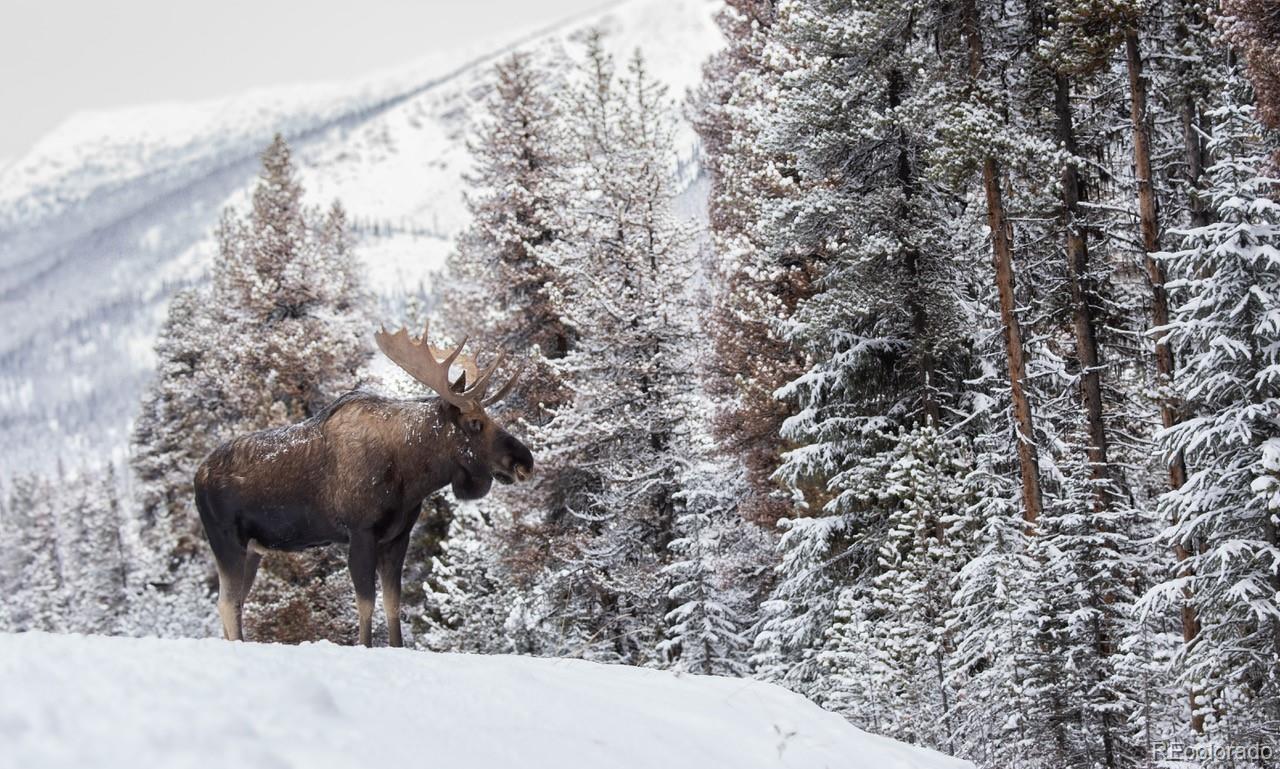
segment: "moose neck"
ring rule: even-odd
[[[409,430],[411,435],[416,434],[417,440],[409,440],[403,466],[406,495],[415,499],[423,499],[453,483],[461,469],[457,456],[457,445],[463,438],[461,431],[447,413],[448,406],[439,398],[426,401],[413,401],[412,415],[410,419],[416,422],[416,429]]]

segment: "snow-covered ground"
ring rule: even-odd
[[[751,769],[769,767],[820,769],[971,769],[971,764],[857,730],[839,717],[780,687],[748,680],[686,675],[573,660],[426,653],[406,650],[349,648],[323,643],[294,647],[205,640],[132,639],[27,633],[0,635],[0,766],[39,769],[43,767],[238,767],[422,767],[429,769]]]

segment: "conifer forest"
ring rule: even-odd
[[[434,395],[380,357],[372,332],[403,326],[484,354],[503,349],[520,382],[491,414],[537,457],[533,478],[464,503],[443,491],[426,501],[408,549],[401,611],[408,646],[427,651],[562,657],[767,681],[793,690],[862,729],[993,768],[1272,767],[1280,741],[1280,2],[1269,0],[722,0],[714,14],[722,40],[687,91],[665,85],[645,47],[619,55],[597,27],[556,48],[518,48],[484,65],[478,115],[466,128],[465,223],[432,281],[393,295],[369,285],[364,265],[379,258],[367,220],[313,194],[290,131],[257,148],[252,190],[223,210],[201,278],[177,287],[158,310],[153,365],[117,454],[0,472],[0,630],[176,637],[219,636],[214,564],[193,501],[193,473],[208,453],[233,436],[310,419],[352,388],[415,398]],[[346,553],[324,548],[267,555],[244,611],[250,641],[354,643],[356,628]]]

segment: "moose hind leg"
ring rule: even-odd
[[[378,556],[378,572],[382,590],[383,605],[387,623],[389,646],[402,648],[403,644],[401,629],[400,604],[403,565],[409,543],[411,527],[409,527],[386,547]]]
[[[359,643],[367,647],[372,646],[372,619],[375,600],[376,570],[376,539],[370,531],[351,532],[348,559],[348,564],[356,598],[359,621]]]
[[[241,617],[245,593],[245,555],[244,551],[232,552],[225,551],[216,558],[219,583],[218,608],[224,631],[224,637],[228,640],[243,640]]]
[[[247,602],[248,595],[252,589],[263,554],[261,550],[255,549],[256,543],[251,540],[250,546],[246,555],[241,600],[242,604]]]

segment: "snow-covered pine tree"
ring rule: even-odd
[[[278,135],[262,156],[263,166],[247,218],[228,209],[217,232],[218,247],[211,288],[178,294],[158,343],[158,376],[146,395],[134,437],[135,459],[143,513],[143,539],[160,567],[142,583],[157,585],[167,597],[147,596],[140,614],[166,627],[191,626],[190,632],[203,632],[197,617],[212,616],[206,596],[211,586],[207,557],[190,496],[190,480],[199,461],[221,441],[238,434],[303,419],[356,383],[357,372],[369,355],[365,296],[341,207],[335,204],[325,217],[306,210],[287,143]],[[350,598],[341,560],[327,552],[268,558],[249,605],[249,627],[260,638],[302,640],[319,637],[340,638],[350,633]],[[161,620],[150,605],[176,610],[180,616]]]
[[[854,675],[833,666],[846,656],[822,656],[841,594],[855,586],[868,596],[882,567],[880,553],[896,515],[907,515],[931,531],[941,517],[956,512],[960,498],[905,507],[889,475],[905,436],[928,425],[943,431],[964,421],[976,403],[965,381],[973,375],[971,346],[956,289],[961,284],[953,226],[960,210],[931,182],[929,162],[920,145],[934,116],[933,82],[940,70],[930,52],[933,26],[943,21],[908,4],[841,4],[817,0],[784,4],[775,23],[775,46],[767,54],[787,71],[777,117],[765,135],[767,148],[788,148],[795,160],[799,191],[768,211],[773,254],[810,253],[825,266],[812,294],[781,327],[787,340],[807,354],[809,368],[777,392],[797,410],[783,425],[783,436],[797,446],[785,453],[776,477],[794,491],[801,514],[784,522],[779,579],[756,643],[764,673],[821,700],[831,689],[831,678]],[[923,618],[927,608],[910,604],[883,611],[883,621],[908,626]],[[941,614],[922,620],[941,626]],[[880,668],[881,675],[912,674]]]
[[[536,422],[546,421],[541,404],[556,406],[564,397],[551,370],[540,360],[562,358],[571,346],[573,332],[550,302],[559,277],[543,257],[560,237],[559,209],[564,199],[563,119],[555,95],[558,86],[548,68],[539,65],[531,53],[517,52],[494,66],[495,90],[486,104],[486,113],[469,145],[473,163],[466,198],[471,220],[449,260],[448,284],[444,296],[444,319],[454,336],[485,339],[504,349],[530,352],[530,360],[518,362],[535,368],[523,376],[527,383],[508,405],[508,413]]]
[[[922,425],[911,431],[901,430],[884,468],[884,483],[874,489],[866,504],[887,510],[887,524],[878,548],[874,577],[842,588],[837,601],[836,616],[817,659],[830,673],[822,696],[825,706],[877,731],[917,744],[926,744],[956,753],[955,693],[946,673],[953,650],[945,620],[950,609],[951,583],[961,564],[951,528],[960,519],[968,501],[958,494],[970,469],[966,442],[942,434],[934,425]]]
[[[503,557],[504,532],[497,530],[493,518],[498,511],[479,505],[459,505],[447,519],[447,530],[427,533],[436,546],[421,566],[422,582],[421,597],[409,595],[415,608],[409,616],[416,646],[435,651],[460,651],[476,653],[536,653],[539,648],[536,627],[526,627],[521,620],[528,597],[523,590],[529,586],[521,583]],[[439,497],[427,504],[447,508],[449,502]],[[419,528],[428,529],[432,527],[419,524]]]
[[[63,491],[61,505],[63,530],[67,537],[63,553],[63,569],[67,592],[67,615],[64,625],[69,630],[82,633],[111,634],[119,631],[128,595],[124,526],[114,465],[108,464],[102,472],[83,469],[80,476],[68,482]]]
[[[574,331],[551,300],[565,279],[545,259],[562,235],[561,210],[565,193],[564,122],[557,91],[563,86],[551,69],[530,53],[517,51],[494,66],[494,89],[470,146],[474,167],[468,176],[467,207],[472,219],[450,256],[439,311],[444,327],[458,339],[470,337],[518,354],[507,365],[521,371],[521,386],[500,405],[502,419],[520,434],[524,425],[542,425],[569,396],[550,360],[562,358],[572,346]],[[501,592],[525,580],[547,555],[547,549],[530,545],[545,538],[536,511],[552,505],[563,479],[542,465],[532,483],[498,489],[480,504],[483,514],[459,513],[453,521],[455,541],[447,544],[440,568],[456,572],[454,580],[433,572],[429,581],[443,587],[426,611],[462,649],[484,649],[487,642],[499,644],[490,651],[510,651],[501,635],[485,628],[501,628],[514,597]],[[496,589],[499,594],[460,593],[464,590]],[[542,453],[535,440],[530,446],[536,455]]]
[[[704,65],[702,86],[692,99],[691,118],[702,141],[704,163],[711,185],[708,203],[714,277],[711,314],[704,322],[715,344],[707,369],[707,389],[720,401],[714,428],[724,450],[740,457],[747,469],[746,495],[738,507],[747,519],[770,526],[789,513],[789,502],[773,477],[786,444],[780,433],[781,423],[791,412],[791,404],[774,397],[774,391],[800,373],[804,359],[779,332],[777,322],[789,318],[797,303],[811,293],[818,255],[796,249],[782,254],[767,248],[771,233],[767,210],[797,191],[788,150],[769,150],[760,138],[771,120],[782,72],[767,63],[764,54],[777,11],[774,0],[729,0],[716,18],[728,45]]]
[[[1259,121],[1270,128],[1280,128],[1280,26],[1277,22],[1278,11],[1274,0],[1224,0],[1218,17],[1218,26],[1226,38],[1243,56],[1253,88]]]
[[[198,463],[227,435],[221,427],[229,422],[222,388],[225,356],[221,341],[222,327],[207,291],[192,288],[179,291],[172,299],[156,342],[157,372],[144,395],[131,438],[130,468],[134,478],[137,551],[129,566],[128,617],[120,623],[122,632],[132,635],[203,635],[213,628],[214,615],[209,609],[212,570],[203,553],[203,536],[193,503],[192,479]],[[217,235],[221,250],[231,247],[226,232],[233,225],[225,215]]]
[[[663,569],[673,584],[668,595],[674,607],[665,618],[669,629],[658,648],[673,668],[696,673],[741,676],[747,674],[751,643],[748,634],[757,600],[752,588],[760,583],[759,574],[765,570],[758,557],[767,552],[772,540],[753,524],[744,521],[738,507],[748,487],[742,469],[736,468],[733,456],[718,455],[718,447],[700,420],[691,425],[689,466],[681,480],[681,490],[677,495],[675,538],[668,544],[673,560]]]
[[[262,168],[248,217],[224,228],[224,244],[214,270],[213,299],[223,317],[228,342],[226,369],[233,378],[224,393],[239,430],[282,424],[311,416],[333,398],[356,384],[357,371],[370,354],[367,318],[340,207],[330,213],[328,226],[305,208],[288,144],[278,135],[262,155]]]
[[[542,448],[541,466],[567,480],[546,515],[545,530],[555,539],[544,594],[558,627],[549,628],[562,653],[641,664],[654,662],[670,603],[662,568],[669,562],[675,522],[676,498],[687,457],[684,429],[696,380],[691,352],[692,316],[685,308],[692,258],[690,233],[670,209],[675,190],[671,107],[662,88],[651,79],[638,52],[620,79],[597,31],[587,37],[585,61],[566,97],[571,194],[564,202],[565,230],[547,260],[569,281],[555,298],[560,312],[578,333],[574,347],[553,365],[573,395],[533,437]]]
[[[63,573],[62,548],[59,539],[59,512],[52,485],[46,480],[34,475],[20,475],[11,480],[7,506],[10,513],[7,555],[4,574],[4,585],[8,629],[16,631],[32,630],[59,631],[65,630],[67,598]]]
[[[1046,700],[1029,671],[1035,651],[1047,647],[1037,625],[1045,613],[1038,578],[1043,565],[1030,546],[1046,504],[1045,482],[1054,472],[1040,366],[1044,258],[1038,255],[1049,251],[1041,213],[1050,207],[1029,190],[1051,189],[1055,145],[1037,134],[1027,95],[1031,70],[1025,59],[1026,9],[974,0],[961,3],[958,25],[940,28],[941,55],[948,64],[935,99],[942,105],[929,127],[928,147],[935,178],[947,189],[966,190],[971,200],[979,200],[956,226],[957,249],[971,260],[972,280],[957,289],[979,361],[969,385],[978,395],[966,430],[972,434],[967,472],[960,483],[966,503],[947,522],[950,554],[957,568],[943,627],[951,651],[941,661],[952,692],[947,749],[985,765],[1051,766],[1056,757],[1053,738],[1046,726]]]
[[[1205,161],[1204,139],[1211,131],[1203,112],[1219,99],[1220,84],[1226,79],[1226,49],[1218,43],[1206,6],[1195,0],[1172,0],[1146,6],[1141,20],[1125,34],[1125,68],[1129,83],[1132,149],[1134,160],[1131,187],[1136,190],[1140,249],[1148,286],[1119,321],[1154,354],[1147,368],[1148,392],[1131,389],[1129,397],[1135,407],[1149,399],[1157,404],[1160,420],[1131,419],[1119,429],[1136,437],[1128,454],[1118,459],[1128,470],[1139,518],[1140,538],[1156,549],[1143,554],[1142,590],[1160,579],[1170,560],[1185,560],[1184,549],[1158,550],[1163,540],[1152,534],[1168,524],[1160,518],[1154,499],[1167,488],[1153,483],[1163,475],[1169,489],[1181,486],[1186,477],[1185,461],[1177,454],[1167,459],[1154,447],[1155,431],[1170,427],[1181,418],[1172,381],[1175,359],[1171,346],[1154,341],[1150,328],[1163,328],[1169,321],[1169,302],[1164,264],[1153,255],[1169,245],[1169,229],[1202,226],[1210,221],[1201,193]],[[1145,638],[1145,647],[1129,654],[1136,678],[1147,678],[1140,717],[1148,723],[1139,732],[1177,727],[1189,693],[1172,688],[1168,659],[1178,647],[1194,638],[1198,626],[1193,607],[1184,604],[1179,612],[1150,614],[1126,644]],[[1124,270],[1125,238],[1119,237],[1118,264]],[[1191,727],[1200,731],[1200,717],[1191,716]]]
[[[1123,3],[1036,3],[1009,15],[997,5],[976,4],[967,24],[969,58],[980,57],[988,77],[975,92],[983,113],[959,113],[945,138],[963,153],[965,138],[989,137],[1011,178],[998,189],[1017,228],[1022,288],[1016,297],[1028,341],[1027,383],[1037,406],[1034,439],[1040,458],[1043,515],[1032,517],[1027,541],[979,516],[969,521],[982,567],[964,570],[956,618],[960,649],[985,649],[984,678],[999,670],[1002,682],[1017,681],[1018,716],[994,747],[1025,751],[1026,760],[1049,765],[1123,765],[1144,750],[1138,709],[1158,675],[1131,662],[1145,653],[1132,645],[1150,630],[1133,623],[1133,593],[1149,575],[1151,552],[1141,548],[1151,533],[1153,478],[1165,473],[1144,441],[1158,425],[1148,377],[1151,362],[1146,312],[1152,292],[1141,271],[1142,247],[1130,217],[1117,215],[1133,204],[1133,176],[1110,159],[1134,153],[1114,119],[1127,80],[1123,62],[1113,58],[1140,10]],[[1004,632],[996,616],[979,620],[984,603],[1026,623],[1012,632],[1032,642],[1028,647],[978,641]],[[1014,586],[1025,592],[1012,604],[991,597]],[[960,661],[959,680],[973,672],[967,653]],[[987,693],[970,689],[963,699],[972,703]],[[1026,35],[1040,37],[1039,48],[1027,50]],[[973,513],[999,508],[987,499]],[[980,476],[998,483],[999,470]]]
[[[1276,141],[1256,121],[1253,108],[1241,99],[1242,87],[1238,79],[1232,83],[1226,104],[1210,113],[1215,122],[1210,151],[1217,161],[1207,171],[1212,223],[1184,232],[1181,251],[1165,254],[1176,302],[1167,337],[1181,355],[1175,382],[1187,418],[1163,434],[1162,444],[1168,453],[1183,452],[1190,471],[1186,484],[1164,496],[1160,506],[1174,523],[1166,538],[1189,553],[1186,562],[1148,596],[1152,604],[1179,606],[1188,595],[1201,629],[1175,662],[1180,681],[1196,695],[1208,737],[1232,742],[1275,741],[1280,698],[1275,662],[1280,652],[1280,582],[1280,545],[1276,526],[1280,398],[1276,375],[1280,335],[1280,206],[1275,199],[1279,182],[1263,172]]]
[[[337,326],[332,332],[337,338],[366,352],[362,340],[367,334],[366,323],[370,298],[364,282],[362,266],[356,254],[348,215],[340,200],[335,199],[318,223],[311,225],[314,242],[312,247],[316,249],[316,273],[323,277],[322,291],[317,291],[319,301],[327,304],[330,315],[324,319]],[[339,359],[344,355],[348,358],[346,365],[352,360],[363,362],[362,353],[353,353],[348,350],[340,352]]]
[[[191,504],[192,478],[196,465],[216,446],[223,434],[219,427],[225,415],[220,405],[225,400],[220,389],[223,347],[217,342],[222,330],[208,296],[199,290],[189,289],[175,293],[156,343],[157,372],[144,397],[132,437],[133,452],[131,464],[143,528],[177,552],[188,554],[200,538],[199,524]],[[229,223],[225,221],[219,232],[219,244],[227,248],[225,230]]]

